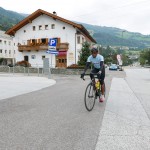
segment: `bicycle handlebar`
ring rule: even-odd
[[[84,74],[84,77],[86,75],[91,75],[89,74],[95,75],[99,75],[99,73],[90,73],[88,74]],[[85,78],[83,77],[82,79],[85,81]]]

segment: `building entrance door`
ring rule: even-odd
[[[58,56],[56,56],[56,67],[61,68],[66,68],[67,66],[67,54],[66,56],[67,52],[59,52]]]
[[[28,61],[27,62],[29,61],[28,56],[24,56],[24,61]]]

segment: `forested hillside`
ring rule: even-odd
[[[103,46],[123,46],[132,47],[136,47],[139,49],[150,47],[150,35],[143,35],[139,33],[129,32],[122,29],[111,27],[99,26],[93,25],[77,22],[77,23],[81,24],[88,30],[94,31],[93,32],[93,36],[97,43]],[[0,30],[4,30],[5,31],[7,30],[19,22],[27,16],[27,14],[21,14],[13,11],[5,10],[4,8],[0,7]]]
[[[0,7],[0,30],[6,31],[7,30],[11,27],[18,23],[20,21],[26,17],[16,12],[11,11],[3,9],[4,8]]]
[[[88,30],[92,30],[94,34],[93,35],[93,36],[97,42],[98,43],[102,45],[109,46],[107,45],[114,46],[124,46],[133,47],[137,47],[141,49],[143,48],[150,47],[150,35],[143,35],[139,33],[131,32],[130,32],[126,30],[117,28],[101,26],[96,26],[83,23],[82,23]]]

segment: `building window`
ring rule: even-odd
[[[14,53],[15,55],[15,51],[14,49]]]
[[[0,53],[2,53],[2,49],[0,49]]]
[[[9,50],[9,54],[11,54],[11,50]]]
[[[4,41],[4,45],[5,44],[8,42]]]
[[[26,33],[26,30],[24,30],[24,33]]]
[[[31,55],[31,59],[35,59],[37,57],[35,55]]]
[[[42,38],[41,41],[42,44],[46,44],[47,40],[46,38]]]
[[[11,42],[9,40],[9,45],[11,45]]]
[[[45,57],[45,56],[44,54],[42,57],[42,61]]]
[[[39,25],[39,30],[42,30],[42,25]]]
[[[36,43],[36,39],[31,39],[32,46],[33,45],[37,44]]]
[[[37,30],[36,29],[35,25],[34,27],[33,25],[33,31]]]
[[[0,44],[2,44],[2,40],[0,40]]]
[[[48,25],[45,25],[45,30],[48,30]]]
[[[7,50],[5,50],[5,54],[7,54]]]
[[[63,27],[63,30],[65,30],[65,27]]]
[[[77,39],[77,43],[80,44],[80,36],[78,36]]]
[[[51,27],[51,29],[55,29],[55,24],[52,24]]]

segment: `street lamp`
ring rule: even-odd
[[[121,49],[121,54],[123,51],[122,47],[123,41],[123,33],[127,31],[123,30],[122,32],[122,36]]]

